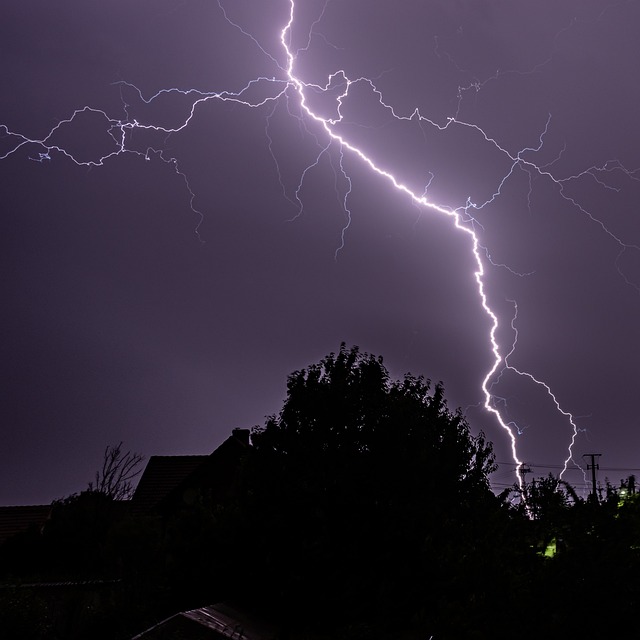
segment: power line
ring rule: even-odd
[[[559,464],[547,464],[532,462],[527,462],[527,466],[531,468],[538,467],[536,468],[551,469],[564,469],[566,466]],[[640,468],[624,467],[608,467],[600,466],[598,470],[605,471],[624,471],[634,472],[632,471],[640,472]],[[496,461],[499,466],[513,466],[513,472],[517,471],[513,461],[505,462]],[[578,471],[583,470],[581,467],[575,466],[569,466],[566,471]]]

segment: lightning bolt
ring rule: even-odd
[[[494,401],[494,407],[497,401],[502,401],[506,406],[506,400],[498,397],[491,393],[491,388],[499,383],[501,377],[506,371],[510,371],[514,373],[518,376],[529,380],[540,387],[543,388],[552,401],[557,411],[565,417],[572,429],[571,440],[568,449],[568,455],[564,461],[563,468],[559,475],[560,479],[566,472],[570,463],[572,463],[584,472],[580,466],[573,458],[573,447],[579,432],[574,415],[570,412],[562,408],[556,396],[549,385],[528,372],[519,369],[509,363],[509,358],[515,353],[518,339],[518,330],[516,324],[518,313],[518,306],[516,300],[508,300],[514,306],[514,313],[510,324],[514,337],[511,347],[509,351],[502,360],[503,367],[493,381],[486,392]],[[516,423],[506,423],[516,428],[520,434],[522,429],[518,427]]]
[[[484,283],[485,268],[481,258],[481,248],[478,236],[472,229],[465,225],[459,210],[453,209],[436,204],[427,199],[426,195],[415,193],[392,174],[376,164],[373,159],[336,132],[335,127],[342,118],[340,109],[354,82],[348,79],[343,71],[339,72],[346,79],[346,87],[338,99],[338,118],[329,119],[316,114],[308,105],[305,91],[308,86],[295,75],[295,56],[287,44],[294,20],[295,2],[291,0],[289,18],[280,35],[280,41],[287,56],[286,72],[289,82],[298,95],[301,108],[310,119],[318,124],[325,132],[329,139],[338,143],[341,149],[346,149],[354,154],[376,174],[387,180],[394,188],[408,197],[416,204],[432,210],[451,219],[455,228],[468,236],[476,265],[475,278],[482,307],[491,320],[489,338],[494,358],[494,363],[483,380],[482,387],[485,397],[484,408],[494,415],[500,425],[507,434],[511,444],[511,453],[516,464],[521,467],[523,463],[518,458],[515,435],[494,405],[488,385],[503,361],[496,336],[499,324],[497,316],[489,306]],[[366,82],[379,97],[380,103],[386,108],[391,110],[395,118],[401,119],[423,118],[417,110],[408,118],[399,115],[383,101],[381,93],[376,89],[372,81],[362,77],[355,82]],[[455,120],[450,119],[445,127]]]
[[[504,432],[509,443],[513,460],[518,469],[524,467],[517,450],[517,437],[524,428],[503,416],[506,399],[495,394],[495,387],[507,371],[543,389],[571,429],[570,442],[560,477],[574,461],[573,450],[579,430],[574,415],[564,408],[548,384],[532,374],[511,364],[518,343],[517,302],[511,301],[514,311],[509,327],[513,338],[507,353],[503,357],[497,335],[501,326],[498,315],[490,305],[485,280],[488,266],[505,268],[518,277],[530,275],[493,261],[488,247],[481,243],[482,226],[476,214],[495,202],[516,172],[524,172],[528,178],[530,203],[534,177],[548,182],[562,198],[619,247],[614,266],[627,285],[640,294],[640,286],[624,273],[620,261],[626,251],[640,251],[640,246],[625,242],[597,216],[570,194],[570,184],[588,179],[603,189],[616,190],[607,179],[620,175],[630,180],[640,181],[640,169],[630,170],[615,158],[567,177],[552,173],[565,149],[560,150],[555,159],[545,164],[535,162],[553,123],[549,114],[534,145],[511,151],[479,125],[461,118],[465,96],[472,91],[476,94],[507,72],[499,72],[483,81],[477,80],[458,89],[458,98],[454,114],[439,122],[422,114],[418,108],[404,114],[387,100],[373,79],[365,77],[350,78],[344,68],[334,71],[323,84],[306,82],[298,72],[297,63],[301,54],[308,51],[315,35],[334,49],[339,49],[317,30],[331,2],[326,0],[309,28],[305,44],[297,49],[292,45],[296,13],[296,0],[285,0],[288,10],[278,38],[280,51],[275,53],[230,16],[221,0],[216,0],[223,18],[256,48],[275,68],[275,75],[255,77],[237,90],[209,92],[192,89],[167,88],[147,97],[133,83],[116,82],[122,95],[131,94],[146,108],[163,101],[175,100],[187,102],[186,116],[173,126],[153,124],[133,116],[130,104],[122,97],[123,118],[112,117],[104,110],[85,106],[59,122],[42,138],[31,138],[0,124],[5,151],[0,151],[0,160],[27,149],[36,149],[36,154],[27,157],[38,162],[49,162],[58,154],[79,166],[99,167],[123,154],[133,154],[146,160],[157,159],[167,164],[185,184],[192,210],[199,219],[195,229],[197,237],[204,214],[196,206],[196,195],[177,159],[165,151],[168,138],[186,129],[204,104],[211,101],[234,103],[250,109],[267,109],[265,135],[283,195],[297,210],[291,222],[304,214],[303,185],[308,176],[326,156],[335,174],[334,190],[346,218],[334,256],[344,249],[352,215],[348,202],[352,191],[352,180],[345,167],[345,154],[349,154],[420,209],[449,219],[455,231],[465,237],[475,265],[472,277],[475,282],[479,304],[489,320],[488,345],[494,361],[480,382],[482,405]],[[343,132],[346,124],[344,109],[356,88],[365,93],[397,123],[417,123],[425,136],[424,126],[440,133],[456,128],[469,132],[505,160],[508,168],[492,194],[482,202],[473,202],[469,197],[461,206],[448,206],[434,202],[427,195],[435,174],[431,172],[422,193],[405,184],[400,176],[382,165]],[[299,121],[301,133],[314,139],[317,151],[311,161],[301,172],[294,190],[287,190],[273,145],[271,130],[272,119],[279,105],[285,105],[288,114]],[[88,159],[71,150],[62,143],[66,130],[88,119],[106,131],[104,151]],[[160,137],[160,143],[138,146],[133,132],[146,132]],[[313,105],[318,96],[331,98],[334,104],[329,116]],[[441,50],[437,39],[434,51],[455,65],[452,56]],[[552,57],[526,71],[513,73],[538,73]],[[556,40],[573,26],[573,22],[556,35]],[[518,473],[521,485],[523,474]]]

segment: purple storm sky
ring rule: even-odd
[[[382,356],[394,378],[410,371],[444,383],[450,408],[462,407],[475,431],[485,430],[501,465],[493,480],[497,489],[516,481],[509,434],[484,407],[482,383],[494,364],[490,335],[492,323],[479,297],[471,233],[456,229],[450,211],[478,238],[487,303],[500,320],[494,339],[507,360],[489,380],[491,401],[513,432],[517,456],[537,475],[560,474],[574,445],[563,479],[585,489],[583,453],[601,453],[599,478],[617,481],[640,468],[638,417],[638,329],[640,314],[640,129],[636,107],[640,102],[640,2],[588,0],[500,1],[297,0],[288,42],[308,106],[320,118],[339,120],[331,130],[436,208],[417,204],[309,117],[289,76],[280,33],[289,20],[290,0],[57,0],[4,0],[0,16],[0,154],[2,297],[0,504],[44,503],[84,488],[99,466],[105,445],[119,443],[146,456],[211,452],[236,427],[253,427],[282,406],[287,375],[338,349],[341,341]]]

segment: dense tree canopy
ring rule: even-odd
[[[382,359],[342,345],[340,351],[289,377],[287,398],[279,415],[269,418],[264,427],[255,429],[252,436],[253,450],[248,471],[249,486],[247,512],[252,522],[252,563],[255,583],[264,594],[266,576],[273,603],[306,616],[330,608],[333,616],[371,613],[382,605],[402,613],[414,613],[429,589],[428,581],[440,577],[445,585],[449,579],[447,575],[469,549],[478,546],[476,521],[485,508],[496,509],[497,501],[489,489],[488,474],[495,468],[492,448],[481,433],[474,437],[461,413],[448,410],[442,385],[409,374],[399,381],[391,381]]]
[[[265,427],[255,429],[252,440],[256,450],[262,453],[269,451],[275,455],[308,458],[324,463],[330,459],[376,461],[382,458],[393,468],[396,462],[410,462],[424,467],[417,476],[430,487],[437,485],[441,490],[451,483],[451,490],[462,492],[488,488],[488,474],[495,469],[491,447],[481,435],[475,438],[470,433],[469,426],[460,412],[451,412],[447,407],[442,384],[438,383],[432,391],[430,381],[407,374],[402,381],[392,381],[380,357],[360,353],[357,347],[349,349],[343,344],[338,354],[330,354],[319,363],[289,375],[287,399],[280,414],[269,419]],[[419,471],[412,464],[411,471]]]

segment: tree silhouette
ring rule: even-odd
[[[123,443],[114,446],[110,445],[105,448],[102,467],[95,475],[95,483],[89,482],[88,491],[95,491],[116,500],[123,500],[130,499],[133,493],[133,486],[132,482],[142,471],[141,463],[145,460],[142,455],[129,451],[123,453],[122,448]]]
[[[451,569],[478,555],[482,542],[480,520],[487,509],[496,510],[498,501],[489,490],[488,474],[495,469],[492,447],[481,434],[474,436],[461,413],[448,410],[442,385],[411,375],[392,382],[381,358],[341,345],[339,352],[289,376],[286,401],[279,415],[269,417],[264,427],[253,429],[253,451],[248,467],[246,511],[252,533],[248,566],[256,592],[270,608],[278,607],[311,620],[330,609],[332,618],[351,619],[369,615],[384,606],[387,611],[409,615],[425,602],[432,583],[449,584]]]

